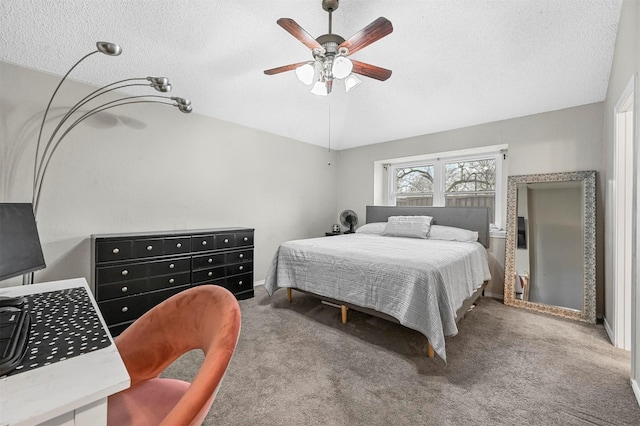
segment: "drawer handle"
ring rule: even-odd
[[[207,241],[202,241],[202,245],[205,246],[207,245]]]
[[[112,252],[112,253],[117,254],[118,254],[120,250],[119,251],[119,247],[118,249],[117,247],[113,249]]]
[[[244,237],[243,240],[245,242],[249,241],[248,240],[248,237]]]
[[[146,247],[147,251],[150,251],[154,248],[152,247],[154,246],[150,245]]]
[[[224,241],[224,243],[229,243],[229,239],[225,238]]]
[[[240,266],[239,269],[241,271],[245,268],[242,266]]]
[[[176,246],[177,248],[181,248],[182,246],[182,244],[181,243],[177,243]]]
[[[128,311],[128,307],[126,306],[121,309],[122,312],[126,312]]]
[[[208,276],[210,277],[213,276],[213,272],[209,271],[211,272],[208,272]]]
[[[239,285],[243,285],[243,281],[241,279],[238,283]]]
[[[124,276],[128,275],[129,271],[128,273],[128,270],[124,269],[126,270],[122,270],[121,274]]]
[[[124,288],[123,286],[121,290],[122,292],[126,292],[128,291],[128,287],[124,286]]]
[[[175,267],[175,263],[174,265],[173,263],[169,265],[170,270],[171,269],[174,269]]]
[[[239,254],[238,258],[239,257],[241,259],[245,258],[244,257],[244,254]]]
[[[208,261],[208,263],[213,263],[213,259],[211,258],[209,258]]]
[[[169,278],[169,283],[172,284],[175,282],[175,279],[171,278],[170,280]]]

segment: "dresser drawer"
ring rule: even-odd
[[[253,274],[249,273],[247,274],[237,275],[237,276],[218,279],[197,284],[193,285],[217,285],[223,287],[227,289],[231,292],[235,294],[236,293],[247,292],[253,290]]]
[[[115,323],[130,321],[137,318],[148,310],[147,298],[147,294],[141,294],[97,303],[107,324],[117,324]]]
[[[240,251],[229,252],[225,254],[225,263],[229,264],[230,263],[247,262],[251,262],[253,259],[253,250],[244,250]]]
[[[237,232],[236,235],[236,245],[237,247],[248,246],[252,246],[254,242],[254,233],[252,232]]]
[[[97,276],[96,285],[101,285],[101,284],[139,279],[147,276],[147,263],[136,263],[132,264],[106,267],[97,267]]]
[[[231,277],[227,277],[225,280],[225,287],[233,293],[238,293],[246,291],[253,289],[253,274],[249,273],[247,274],[238,275]]]
[[[226,233],[222,234],[215,234],[215,249],[226,249],[235,247],[235,243],[236,239],[234,233]]]
[[[148,310],[162,302],[172,296],[191,287],[187,284],[186,286],[174,287],[164,290],[160,291],[156,291],[150,292],[146,294],[148,304],[149,304]]]
[[[169,275],[153,277],[149,279],[149,290],[154,290],[176,286],[187,285],[190,283],[191,274],[189,270],[185,272]]]
[[[221,254],[213,254],[193,256],[192,264],[193,269],[195,270],[217,266],[224,265],[225,261],[225,254],[219,253]]]
[[[137,258],[158,256],[163,254],[163,239],[159,238],[155,238],[153,239],[141,239],[133,240],[133,257]]]
[[[225,277],[226,275],[225,266],[219,267],[199,270],[192,273],[192,282],[194,283],[209,282],[216,279]]]
[[[242,263],[231,265],[226,266],[226,274],[227,276],[240,274],[250,272],[252,272],[253,267],[252,269],[253,264],[249,262],[245,262],[247,263]]]
[[[118,241],[112,241],[98,242],[96,250],[96,263],[120,260],[127,259],[132,257],[132,240],[120,240]]]
[[[120,297],[142,293],[148,290],[148,280],[145,278],[141,279],[123,282],[119,282],[110,284],[102,284],[96,287],[97,295],[96,294],[97,300],[108,300]]]
[[[209,251],[215,249],[214,235],[199,235],[191,237],[192,243],[192,251]]]
[[[163,244],[164,254],[174,254],[191,253],[191,236],[186,237],[173,237],[165,238]]]
[[[181,258],[177,258],[160,261],[149,262],[149,276],[154,276],[161,275],[178,273],[188,271],[190,271],[191,263],[189,257],[185,257]]]

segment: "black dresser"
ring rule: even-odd
[[[99,307],[112,335],[117,335],[141,315],[172,295],[196,285],[210,284],[223,286],[232,292],[239,300],[254,296],[253,282],[254,230],[250,228],[216,228],[188,231],[92,235],[92,289]]]

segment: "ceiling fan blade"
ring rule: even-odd
[[[305,62],[301,62],[287,65],[271,69],[266,70],[263,72],[267,75],[272,75],[284,72],[293,70],[300,66],[305,64],[309,62],[310,61],[303,61]]]
[[[311,49],[318,48],[322,49],[322,46],[310,35],[292,19],[288,18],[281,18],[277,20],[277,24],[279,25],[288,32],[301,42]]]
[[[391,75],[392,71],[384,68],[353,60],[351,59],[353,66],[352,72],[358,74],[368,77],[383,81],[387,80]]]
[[[349,55],[375,42],[389,34],[394,30],[390,21],[383,17],[380,17],[345,41],[338,46],[341,47],[346,47],[349,51]]]

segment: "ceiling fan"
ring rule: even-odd
[[[268,75],[272,75],[288,71],[295,70],[299,80],[308,85],[315,83],[311,91],[312,93],[325,96],[331,92],[334,80],[344,80],[347,93],[361,82],[354,74],[360,75],[383,81],[387,80],[392,74],[391,70],[347,58],[352,54],[390,34],[393,30],[391,22],[384,17],[380,17],[346,40],[338,34],[332,34],[332,13],[339,7],[339,0],[322,0],[322,8],[329,13],[329,32],[315,39],[310,35],[291,18],[279,18],[276,23],[305,45],[312,50],[314,60],[295,63],[263,71]]]

